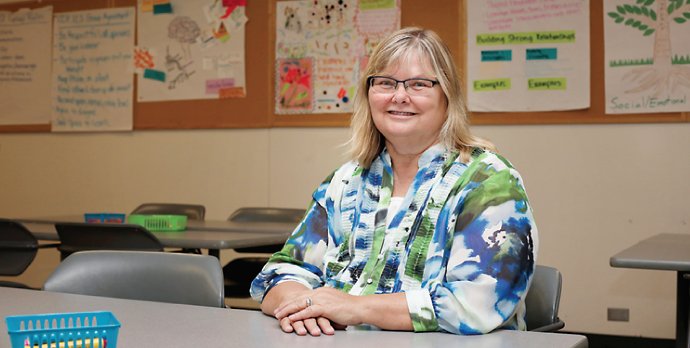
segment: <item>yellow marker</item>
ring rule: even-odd
[[[33,345],[33,348],[97,348],[101,348],[100,341],[97,337],[91,345],[91,339],[83,339],[64,341],[59,342],[59,347],[56,343],[52,343],[49,345],[45,343],[39,346],[38,344]],[[25,342],[24,348],[32,348],[27,339]],[[107,340],[103,340],[103,348],[107,347]]]

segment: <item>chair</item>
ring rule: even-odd
[[[536,265],[534,272],[532,283],[529,289],[525,300],[526,308],[526,322],[528,331],[549,332],[554,332],[563,328],[565,324],[558,316],[558,312],[562,282],[562,275],[556,268],[540,265]]]
[[[34,235],[19,222],[9,219],[0,219],[0,275],[5,276],[17,276],[23,273],[33,261],[39,249],[44,248],[55,247],[59,244],[46,244],[40,245]],[[8,281],[0,281],[0,286],[5,287],[9,287],[31,289],[28,285],[16,282]]]
[[[85,251],[72,254],[59,264],[44,283],[43,290],[57,292],[127,299],[173,303],[225,308],[222,272],[218,259],[212,256],[204,255],[127,251]]]
[[[182,204],[160,203],[143,203],[132,211],[131,214],[154,215],[182,215],[187,216],[188,219],[193,220],[204,220],[205,214],[205,207],[202,205]]]
[[[163,251],[163,246],[153,234],[142,226],[134,224],[108,223],[56,223],[55,227],[60,239],[61,243],[58,249],[61,253],[61,261],[71,254],[78,251],[93,250],[118,250],[141,251]]]
[[[249,297],[249,291],[252,281],[261,270],[272,254],[281,250],[284,244],[276,244],[265,246],[242,248],[234,249],[238,253],[254,253],[265,254],[258,257],[243,257],[237,258],[231,261],[223,267],[224,276],[228,283],[226,286],[226,297],[240,298]],[[281,208],[257,207],[245,207],[237,210],[230,215],[228,221],[245,222],[264,222],[293,223],[296,225],[303,219],[306,209]]]

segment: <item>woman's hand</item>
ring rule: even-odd
[[[289,333],[294,332],[299,335],[311,334],[316,337],[322,333],[330,335],[336,330],[344,329],[349,325],[370,324],[385,330],[393,330],[412,331],[413,327],[407,305],[405,293],[384,294],[361,296],[354,296],[342,291],[331,288],[323,287],[311,290],[300,283],[288,280],[277,285],[268,292],[262,303],[262,310],[265,314],[274,316],[278,319],[282,330]],[[311,306],[307,305],[310,298]]]
[[[292,321],[288,318],[280,319],[280,325],[284,332],[289,333],[294,332],[298,335],[302,336],[308,333],[314,336],[319,336],[322,332],[327,335],[333,335],[336,330],[344,330],[347,326],[330,323],[331,321],[323,317],[311,318],[303,320]]]
[[[293,332],[299,335],[305,335],[308,333],[314,336],[318,336],[322,333],[329,335],[334,334],[335,330],[341,330],[346,328],[346,325],[341,325],[333,323],[326,318],[308,318],[305,320],[291,320],[287,317],[279,318],[279,325],[284,332],[289,333]],[[297,282],[284,282],[277,285],[269,291],[262,303],[262,310],[265,314],[275,316],[276,310],[281,304],[293,301],[303,293],[311,291],[307,287]]]
[[[330,288],[323,287],[317,289],[300,292],[293,297],[282,302],[274,312],[276,318],[281,321],[281,325],[284,329],[287,324],[283,324],[286,318],[293,323],[300,322],[304,322],[303,325],[298,324],[298,326],[305,326],[307,330],[311,333],[313,328],[321,328],[324,333],[328,334],[332,328],[331,322],[338,328],[343,328],[350,325],[357,325],[362,324],[361,315],[364,309],[360,306],[362,297],[354,296],[338,290]],[[319,319],[326,319],[327,325],[325,321],[319,321]],[[317,320],[311,323],[310,319]],[[310,301],[311,306],[307,305]]]

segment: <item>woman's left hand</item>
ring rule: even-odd
[[[351,295],[342,291],[331,288],[322,287],[317,289],[301,292],[295,297],[285,301],[279,305],[275,312],[275,317],[283,323],[283,319],[286,318],[293,322],[313,318],[324,318],[328,319],[332,322],[334,327],[341,328],[345,326],[356,325],[362,324],[361,316],[363,309],[361,305],[364,297]],[[308,306],[308,302],[311,302],[311,306]]]

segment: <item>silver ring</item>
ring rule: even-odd
[[[307,298],[306,301],[306,303],[307,307],[312,306],[313,303],[311,298]]]

